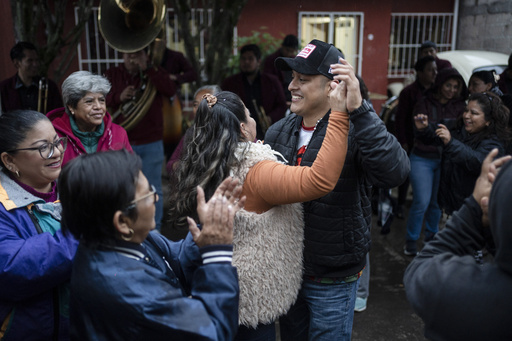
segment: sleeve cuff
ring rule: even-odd
[[[211,245],[200,248],[200,251],[203,262],[203,264],[220,263],[227,263],[232,264],[233,246],[231,245]]]

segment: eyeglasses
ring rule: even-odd
[[[158,195],[154,186],[155,185],[151,185],[151,191],[147,194],[131,201],[129,205],[125,208],[125,210],[129,210],[135,208],[137,202],[147,198],[151,196],[155,196],[154,197],[153,199],[155,204],[158,200]]]
[[[67,144],[67,137],[61,137],[52,143],[46,142],[37,147],[25,148],[14,149],[6,152],[8,153],[25,150],[38,150],[40,154],[40,156],[44,159],[50,159],[54,154],[55,148],[59,148],[59,149],[62,153],[66,150]]]

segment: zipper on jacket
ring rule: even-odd
[[[53,310],[54,320],[54,330],[52,339],[56,341],[58,340],[59,333],[60,315],[59,307],[60,302],[59,297],[59,291],[58,287],[54,287],[52,291]],[[38,220],[31,208],[27,207],[26,208],[30,218],[34,225],[38,234],[42,234],[43,232]]]

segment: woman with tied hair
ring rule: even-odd
[[[498,150],[498,156],[504,155],[506,145],[510,139],[508,129],[509,111],[503,104],[499,97],[491,93],[473,93],[469,98],[468,103],[462,115],[457,121],[455,128],[449,130],[444,124],[429,124],[427,116],[422,114],[415,116],[416,137],[425,143],[439,146],[442,150],[442,162],[438,201],[441,209],[450,215],[461,207],[465,199],[472,193],[472,189],[479,175],[483,160],[493,148]]]
[[[111,84],[105,77],[93,74],[87,71],[78,71],[71,74],[62,84],[62,96],[65,107],[56,109],[48,113],[47,117],[51,120],[59,136],[67,136],[69,143],[63,161],[63,165],[72,159],[80,155],[100,151],[125,149],[132,151],[126,132],[122,127],[112,122],[112,118],[107,111],[105,99],[111,88]]]
[[[222,91],[218,85],[204,85],[196,90],[195,94],[194,92],[193,108],[191,120],[195,118],[196,113],[203,96],[206,94],[210,94],[214,95]],[[166,167],[167,172],[170,176],[176,166],[176,162],[180,162],[179,161],[183,148],[184,150],[183,146],[187,133],[190,134],[190,130],[188,128],[187,131],[182,137],[179,142],[168,161]]]
[[[7,112],[0,116],[0,301],[0,340],[69,340],[69,315],[68,311],[69,297],[68,285],[71,273],[72,263],[78,243],[73,237],[62,233],[61,228],[61,206],[58,200],[56,181],[60,173],[62,161],[67,142],[65,137],[59,137],[47,117],[38,112],[25,110]]]
[[[468,83],[468,89],[470,94],[478,93],[491,92],[498,96],[502,96],[503,92],[499,89],[496,78],[497,80],[500,77],[495,74],[494,70],[490,71],[482,70],[484,71],[477,71],[472,74]]]
[[[225,178],[231,175],[242,183],[243,193],[247,198],[245,208],[237,213],[235,220],[233,246],[233,264],[238,268],[240,285],[239,329],[236,340],[275,340],[275,319],[286,313],[297,297],[302,277],[302,257],[304,224],[300,202],[322,197],[333,189],[342,170],[346,154],[349,125],[346,105],[347,97],[361,96],[358,84],[352,69],[344,65],[331,65],[336,81],[325,80],[331,91],[328,100],[331,106],[331,114],[324,142],[312,167],[287,166],[278,162],[275,152],[267,145],[253,142],[256,136],[256,124],[241,100],[236,94],[224,91],[216,95],[206,95],[201,102],[183,155],[171,180],[170,216],[171,222],[175,227],[185,226],[187,216],[195,217],[196,186],[201,186],[209,199],[218,184]]]

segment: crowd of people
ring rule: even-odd
[[[275,340],[278,333],[281,340],[351,340],[354,311],[365,311],[368,295],[372,217],[372,188],[399,188],[395,215],[402,217],[410,183],[413,193],[404,243],[404,254],[414,257],[405,274],[406,293],[415,311],[425,320],[427,338],[442,339],[455,335],[510,337],[505,319],[489,321],[485,328],[477,328],[477,314],[464,321],[452,321],[467,295],[476,298],[475,305],[483,309],[486,285],[504,288],[509,279],[506,197],[512,193],[506,185],[510,180],[510,131],[509,84],[511,64],[499,80],[491,70],[473,73],[468,85],[450,63],[437,57],[435,42],[423,42],[415,65],[416,81],[404,88],[398,99],[395,138],[373,109],[365,83],[334,45],[315,39],[299,50],[298,37],[287,35],[278,50],[263,60],[259,46],[251,43],[240,48],[240,71],[220,83],[198,87],[193,98],[193,123],[175,139],[171,154],[164,144],[164,109],[168,100],[179,101],[181,84],[195,82],[197,74],[182,53],[167,49],[155,60],[147,49],[123,54],[123,63],[98,75],[85,70],[71,73],[60,86],[39,75],[37,50],[33,44],[19,41],[10,53],[18,73],[0,83],[0,288],[0,339],[113,340],[148,339]],[[161,234],[164,200],[168,200],[170,226],[188,233],[182,241],[171,241]],[[162,172],[165,163],[170,186],[170,197],[163,198]],[[467,277],[461,291],[445,274]],[[438,313],[439,300],[453,302],[454,309]],[[482,266],[482,248],[496,261]],[[443,212],[453,217],[440,232],[439,227]],[[41,82],[49,89],[43,102],[38,92]],[[418,253],[418,242],[424,226],[424,248]],[[501,304],[498,292],[488,297],[495,304]],[[448,291],[436,291],[442,284]]]

